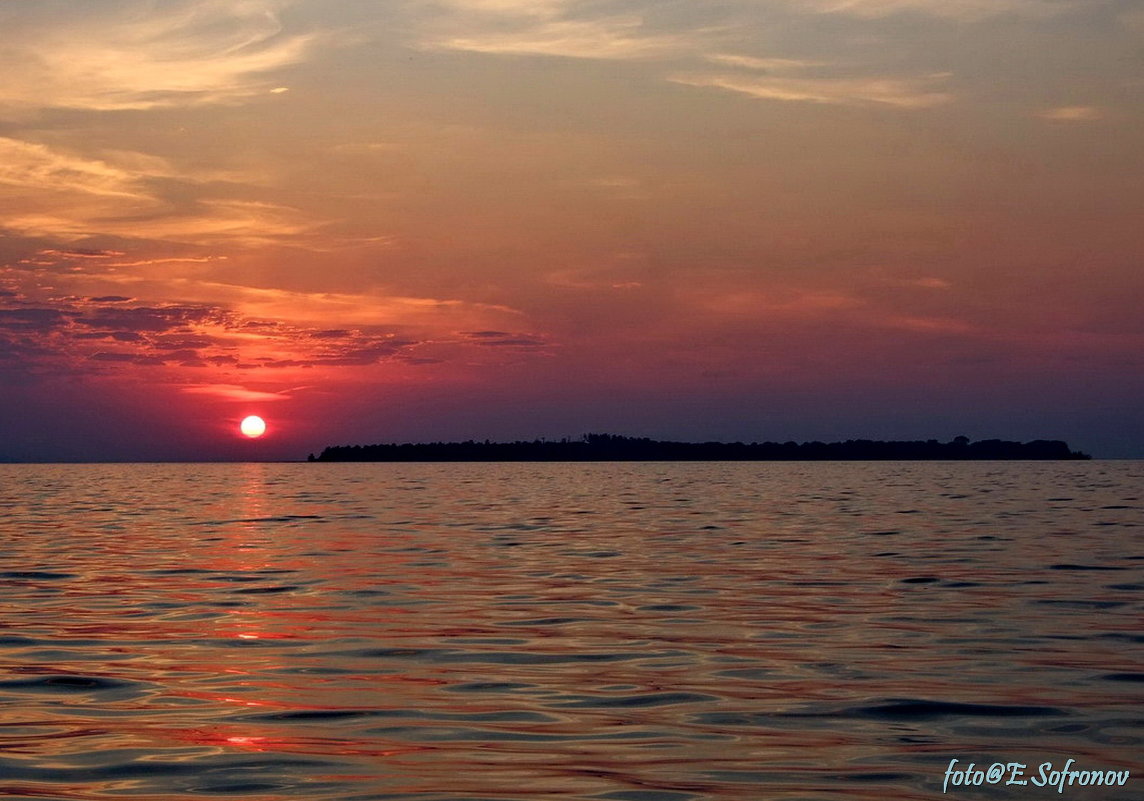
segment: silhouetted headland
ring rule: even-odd
[[[973,442],[962,435],[945,444],[934,439],[923,441],[893,441],[849,440],[842,442],[774,443],[673,442],[606,434],[587,434],[578,439],[520,441],[505,443],[482,441],[359,445],[326,447],[317,458],[311,453],[308,461],[333,462],[366,462],[635,461],[864,461],[887,460],[1090,460],[1090,455],[1071,450],[1066,442],[1055,440],[1037,440],[1025,443],[992,439]]]

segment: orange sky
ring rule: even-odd
[[[0,5],[0,308],[0,459],[297,459],[328,444],[422,439],[556,437],[598,431],[672,438],[775,439],[1057,437],[1104,456],[1144,456],[1141,258],[1144,248],[1144,12],[1131,0],[729,0],[719,3],[452,0],[363,3],[346,0],[106,0],[83,4],[50,0]],[[267,418],[271,432],[260,442],[240,441],[236,422],[249,413]]]

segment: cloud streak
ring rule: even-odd
[[[250,389],[239,385],[227,384],[191,384],[180,387],[181,391],[187,394],[213,396],[227,401],[246,402],[272,402],[289,400],[291,396],[288,391],[273,392]]]
[[[1037,115],[1041,118],[1054,121],[1075,122],[1086,122],[1099,120],[1104,118],[1104,114],[1101,109],[1091,106],[1063,106],[1044,110]]]
[[[822,13],[835,13],[864,18],[876,19],[904,13],[914,13],[957,21],[970,22],[1005,15],[1044,17],[1066,12],[1077,5],[1066,0],[809,0],[796,0],[802,7],[809,6]]]
[[[945,73],[914,77],[882,76],[839,76],[833,73],[839,69],[823,62],[717,54],[709,57],[713,62],[745,68],[741,73],[695,73],[670,76],[670,81],[684,85],[722,89],[751,96],[758,99],[852,105],[878,105],[909,109],[928,108],[947,104],[953,100],[953,95],[938,88],[951,76]]]
[[[102,158],[87,157],[39,143],[0,136],[0,193],[21,211],[0,219],[0,227],[21,235],[68,241],[103,235],[207,245],[227,243],[248,246],[275,244],[295,239],[313,230],[317,224],[297,209],[263,201],[201,197],[196,200],[169,200],[164,194],[179,195],[192,188],[197,195],[205,183],[218,180],[219,174],[183,172],[166,160],[140,153],[118,151],[104,154]]]
[[[516,0],[448,0],[441,5],[448,11],[444,17],[430,24],[420,44],[426,49],[444,49],[503,55],[532,55],[587,59],[634,60],[661,57],[685,50],[694,32],[657,32],[646,26],[644,14],[633,12],[587,15],[579,14],[575,4],[566,0],[539,0],[535,3]]]
[[[33,190],[57,193],[71,193],[124,200],[147,201],[148,197],[139,185],[140,180],[156,173],[129,171],[103,160],[86,158],[54,150],[42,144],[0,136],[0,183],[16,190]]]
[[[681,39],[670,35],[654,35],[642,33],[642,18],[634,16],[618,16],[591,20],[544,20],[513,30],[492,30],[469,35],[440,36],[429,40],[427,46],[438,48],[507,55],[535,55],[590,59],[633,60],[663,56],[681,49]]]
[[[11,111],[62,108],[102,111],[129,110],[238,101],[268,91],[274,86],[265,75],[303,60],[319,37],[315,34],[291,35],[284,33],[277,14],[285,4],[276,0],[205,0],[161,4],[130,2],[101,3],[85,15],[62,14],[62,2],[49,2],[7,4],[5,21],[10,36],[0,66],[6,77],[0,85],[0,108]]]

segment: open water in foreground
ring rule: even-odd
[[[1144,799],[1144,462],[1067,463],[305,464],[0,466],[0,797],[7,799],[248,799],[638,801],[999,798]],[[951,759],[960,767],[1023,762],[1026,784],[945,785]],[[1083,771],[1132,771],[1122,786],[1043,785],[1070,759]]]

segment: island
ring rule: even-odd
[[[309,454],[309,462],[516,462],[649,461],[886,461],[909,460],[1090,460],[1089,454],[1071,450],[1066,442],[1058,440],[1036,440],[1024,443],[994,439],[972,442],[962,435],[944,443],[934,439],[920,441],[880,441],[861,439],[842,442],[675,442],[608,434],[587,434],[577,438],[505,442],[477,441],[329,446],[317,456]]]

